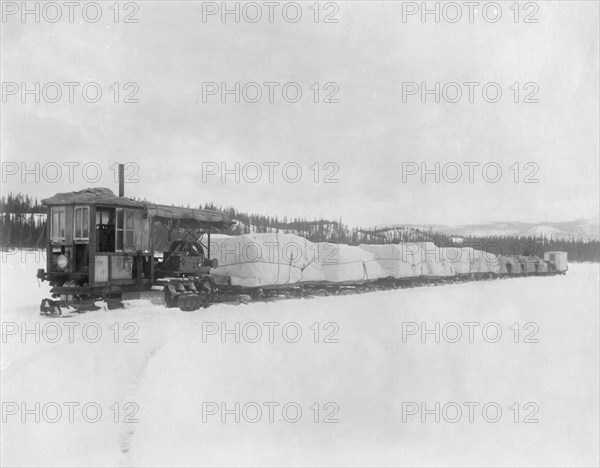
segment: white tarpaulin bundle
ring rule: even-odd
[[[422,276],[426,276],[429,274],[428,267],[423,254],[418,244],[414,243],[399,243],[398,247],[401,251],[401,258],[411,265],[414,278],[415,277]]]
[[[467,274],[475,272],[475,257],[474,250],[470,247],[446,247],[439,250],[443,261],[451,266],[457,274]]]
[[[479,250],[474,250],[473,252],[475,257],[474,264],[475,272],[480,273],[499,273],[501,269],[502,263],[499,257],[492,253],[487,252]]]
[[[520,263],[516,257],[512,256],[500,256],[500,266],[499,273],[507,274],[519,274],[523,271]]]
[[[218,259],[218,267],[211,270],[211,274],[230,277],[232,286],[253,287],[288,285],[303,282],[324,281],[323,273],[316,260],[317,251],[315,244],[301,237],[291,234],[266,233],[262,234],[249,234],[225,238],[218,238],[211,241],[211,258]]]
[[[338,283],[367,281],[374,280],[386,277],[387,275],[383,268],[375,260],[373,254],[358,247],[350,246],[343,244],[318,243],[318,261],[323,273],[325,281]]]
[[[415,249],[410,249],[404,244],[387,244],[383,245],[361,244],[359,247],[373,254],[375,261],[384,269],[386,277],[401,278],[407,278],[418,277],[427,273],[426,264],[416,257],[414,253]]]
[[[537,257],[520,256],[516,257],[521,264],[523,274],[524,273],[531,274],[537,272],[539,268],[539,260]]]
[[[420,259],[426,263],[428,272],[426,276],[434,276],[438,277],[453,276],[455,272],[450,263],[446,262],[442,256],[439,248],[432,242],[419,242],[421,243],[406,244],[408,247],[415,246]]]
[[[537,259],[538,263],[538,270],[536,270],[540,273],[546,273],[550,270],[548,270],[548,265],[545,260],[539,258]]]

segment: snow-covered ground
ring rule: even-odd
[[[2,466],[181,466],[282,465],[513,466],[597,466],[599,439],[599,265],[573,263],[567,276],[516,279],[245,305],[219,305],[191,313],[133,302],[127,310],[103,310],[61,319],[38,316],[39,299],[48,296],[47,283],[38,287],[34,270],[44,265],[20,254],[2,257]],[[422,421],[421,403],[429,413]],[[422,336],[423,328],[435,331]]]

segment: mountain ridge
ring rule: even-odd
[[[540,222],[536,223],[519,221],[498,221],[486,223],[475,223],[452,226],[437,224],[381,224],[374,227],[378,230],[395,229],[403,227],[409,227],[428,230],[444,234],[465,237],[471,236],[476,237],[511,236],[520,237],[544,237],[563,240],[567,239],[582,240],[600,240],[600,224],[597,218],[579,218],[571,221],[549,222]]]

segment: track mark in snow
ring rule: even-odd
[[[180,331],[169,337],[160,344],[147,353],[143,361],[136,370],[133,378],[129,385],[129,389],[123,401],[132,402],[136,401],[135,395],[139,393],[141,380],[145,373],[151,358],[161,349],[171,341],[180,335],[194,329],[199,328],[202,322],[198,324],[194,325],[189,324]],[[131,423],[121,422],[121,427],[119,430],[118,441],[119,449],[121,454],[120,459],[121,466],[135,466],[133,461],[131,452],[132,446],[132,439],[138,423]]]
[[[137,422],[125,422],[123,421],[119,430],[118,441],[119,449],[121,453],[121,458],[120,462],[122,466],[133,466],[133,464],[130,453],[131,447],[131,440],[134,433]],[[124,401],[130,402],[135,401],[135,396],[138,392],[141,379],[146,369],[151,358],[155,355],[156,351],[166,344],[169,340],[167,340],[156,348],[147,353],[144,360],[135,372],[133,380],[129,383],[129,391],[125,393],[127,394]]]

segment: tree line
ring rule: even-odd
[[[459,238],[448,234],[407,226],[398,226],[378,228],[351,227],[343,223],[342,219],[334,220],[321,219],[315,220],[270,216],[259,214],[241,212],[232,207],[220,207],[210,202],[197,207],[224,212],[237,222],[225,233],[233,235],[276,232],[297,234],[313,242],[327,242],[354,245],[363,244],[386,244],[404,242],[432,242],[441,247],[452,246],[469,246],[496,254],[509,255],[536,255],[542,257],[545,251],[566,251],[570,261],[600,261],[600,244],[599,240],[560,239],[545,236],[535,237],[500,236],[471,236]],[[43,236],[46,220],[44,207],[27,195],[11,193],[0,198],[0,242],[3,248],[12,247],[32,248],[44,246]]]

